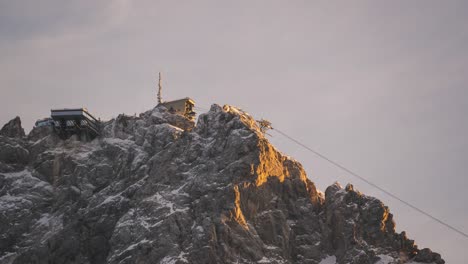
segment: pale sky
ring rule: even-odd
[[[0,125],[18,114],[29,131],[36,119],[48,116],[51,108],[68,107],[86,107],[97,116],[108,119],[122,113],[130,114],[139,113],[154,107],[156,102],[157,71],[163,72],[165,100],[189,96],[201,107],[208,108],[212,103],[236,105],[257,117],[268,119],[278,128],[410,202],[468,233],[468,120],[468,1],[408,1],[145,1],[114,0],[104,1],[0,0]],[[273,131],[271,140],[278,149],[300,161],[311,179],[323,190],[336,180],[344,184],[351,182],[364,193],[376,196],[389,206],[395,216],[398,231],[404,230],[422,247],[428,247],[442,254],[448,264],[463,264],[468,258],[468,240],[412,210],[312,155]]]

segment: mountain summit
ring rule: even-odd
[[[427,249],[420,250],[404,233],[396,233],[393,216],[382,202],[359,192],[349,183],[344,189],[337,183],[320,192],[308,178],[300,163],[282,154],[271,145],[250,115],[235,107],[214,105],[208,112],[199,116],[197,124],[182,116],[170,113],[163,107],[157,107],[138,116],[120,116],[103,124],[102,136],[90,142],[82,142],[75,139],[60,140],[48,126],[34,128],[26,137],[23,132],[19,118],[10,122],[0,135],[0,264],[39,263],[72,263],[76,264],[121,263],[312,263],[318,264],[349,263],[361,264],[422,263],[444,264],[439,254]]]

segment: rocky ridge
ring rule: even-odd
[[[0,263],[123,263],[359,263],[444,263],[439,254],[426,249],[421,250],[403,233],[396,233],[392,214],[384,204],[375,198],[364,195],[349,185],[344,188],[337,183],[327,188],[324,194],[317,190],[313,182],[308,179],[301,164],[279,152],[268,142],[251,116],[236,107],[213,105],[209,112],[199,116],[197,124],[178,115],[171,114],[163,107],[157,107],[136,117],[122,115],[104,124],[102,137],[86,143],[72,138],[62,142],[49,127],[34,128],[26,137],[19,118],[10,121],[0,132]]]

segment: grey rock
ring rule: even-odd
[[[17,138],[21,138],[25,137],[25,133],[24,130],[21,125],[21,121],[20,117],[17,116],[6,124],[4,125],[0,131],[0,135],[8,137]]]
[[[62,141],[55,136],[52,130],[42,129],[33,130],[27,137],[0,137],[0,263],[142,263],[319,263],[328,256],[335,256],[338,263],[374,263],[384,256],[399,263],[411,258],[423,263],[444,263],[439,254],[426,250],[419,250],[405,233],[396,233],[392,214],[379,200],[362,194],[349,185],[344,189],[338,184],[331,185],[323,195],[308,178],[301,164],[277,151],[268,141],[250,115],[234,107],[213,105],[209,112],[199,116],[197,125],[181,116],[169,113],[164,107],[157,107],[138,116],[120,115],[114,119],[103,123],[102,136],[90,142],[83,142],[72,138]]]
[[[29,157],[30,153],[28,150],[25,142],[16,138],[1,136],[0,134],[0,172],[7,172],[21,170],[29,161]]]
[[[55,135],[53,133],[53,127],[51,126],[42,126],[38,127],[35,127],[31,130],[27,136],[28,140],[31,141],[35,142],[39,140],[43,139],[51,135]]]
[[[432,262],[437,264],[441,264],[445,263],[441,258],[440,254],[432,252],[430,249],[426,248],[422,249],[421,249],[414,258],[413,260],[416,261],[425,263],[429,263]]]

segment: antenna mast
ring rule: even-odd
[[[161,95],[162,87],[162,83],[161,72],[159,72],[159,76],[158,89],[157,100],[158,98],[158,104],[161,104],[162,102],[162,93]]]

